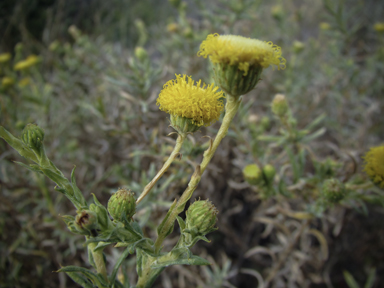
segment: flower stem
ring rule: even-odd
[[[108,281],[107,272],[102,249],[95,251],[94,250],[96,247],[98,243],[96,242],[92,242],[88,244],[88,249],[90,249],[96,266],[97,273],[102,275],[106,281]]]
[[[203,173],[210,161],[218,147],[223,138],[227,135],[230,124],[237,112],[241,102],[241,97],[234,97],[228,94],[227,95],[227,99],[225,111],[226,111],[223,121],[217,135],[214,140],[211,146],[204,153],[204,157],[201,164],[201,173]]]
[[[179,132],[176,142],[176,144],[171,154],[161,169],[152,180],[151,182],[146,185],[143,191],[139,197],[136,201],[136,204],[140,203],[144,198],[150,191],[167,170],[170,166],[174,160],[179,154],[179,152],[186,137],[186,134],[180,134]]]

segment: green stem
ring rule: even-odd
[[[179,152],[186,137],[186,135],[184,134],[178,134],[178,137],[176,141],[176,144],[171,154],[168,159],[164,164],[160,171],[157,174],[152,180],[150,183],[148,183],[139,197],[136,202],[136,204],[140,203],[144,198],[150,191],[167,170],[170,166],[174,160],[179,154]]]
[[[173,210],[171,212],[162,230],[159,234],[157,239],[155,243],[155,253],[159,253],[163,242],[171,226],[173,225],[177,215],[183,211],[186,203],[192,196],[192,195],[200,181],[201,176],[212,158],[220,143],[223,138],[227,135],[230,124],[236,114],[237,111],[242,100],[238,97],[236,98],[230,95],[227,95],[226,112],[222,123],[217,135],[215,139],[209,148],[205,151],[203,159],[200,165],[197,166],[195,171],[191,178],[187,188],[183,193]]]
[[[108,282],[107,272],[102,249],[95,251],[94,250],[96,247],[98,243],[96,242],[92,242],[88,244],[88,249],[90,249],[96,266],[97,273],[102,275],[107,282]]]
[[[234,97],[228,94],[227,95],[227,99],[225,111],[226,111],[223,121],[216,137],[211,146],[204,152],[204,157],[201,164],[201,173],[203,173],[210,161],[219,145],[223,138],[227,135],[230,124],[237,112],[241,102],[241,97]]]

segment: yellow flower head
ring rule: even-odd
[[[250,66],[260,66],[265,69],[271,65],[276,65],[280,69],[285,69],[286,64],[286,60],[282,57],[281,48],[273,43],[234,35],[220,35],[216,33],[208,35],[206,39],[201,43],[198,55],[205,57],[210,56],[211,63],[227,63],[230,65],[238,65],[238,69],[244,71],[244,75],[246,76]]]
[[[377,184],[379,187],[384,188],[384,145],[381,146],[375,147],[374,147],[369,150],[364,156],[365,164],[364,170],[375,184]]]
[[[383,33],[384,31],[384,22],[377,22],[376,24],[375,22],[374,29],[375,31],[381,33]]]
[[[8,62],[11,58],[11,54],[9,53],[4,53],[0,54],[0,63],[3,63]]]
[[[24,60],[20,61],[15,64],[14,69],[16,71],[20,70],[24,70],[36,64],[40,61],[39,57],[35,55],[30,55]]]
[[[200,80],[195,84],[191,77],[185,75],[181,76],[176,74],[176,79],[168,81],[164,86],[158,97],[157,102],[159,109],[175,116],[184,117],[192,120],[192,123],[198,126],[208,126],[218,120],[218,119],[225,105],[219,100],[224,97],[223,92],[216,90],[220,89],[212,84],[207,86],[203,83],[201,88],[202,81]]]

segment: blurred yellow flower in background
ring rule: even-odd
[[[374,147],[369,150],[364,156],[365,164],[364,170],[375,184],[377,184],[380,188],[384,188],[384,145],[381,146],[375,147]]]
[[[30,55],[24,60],[20,61],[15,64],[14,69],[15,71],[24,70],[35,65],[36,64],[40,61],[40,58],[38,56],[34,55]]]
[[[379,23],[375,23],[374,28],[375,31],[381,33],[383,33],[384,31],[384,22],[377,22]]]
[[[3,88],[6,88],[12,86],[14,83],[14,79],[10,77],[6,77],[8,76],[4,77],[3,76],[1,83]]]
[[[282,57],[281,48],[273,43],[244,37],[235,35],[220,35],[216,33],[208,35],[206,39],[201,43],[198,55],[205,58],[209,56],[212,63],[227,63],[230,65],[238,65],[238,69],[244,71],[244,75],[246,76],[251,65],[252,66],[259,66],[263,68],[267,68],[271,65],[276,65],[279,70],[285,68],[286,64],[286,60]]]
[[[224,108],[223,102],[221,100],[224,96],[222,91],[216,91],[220,88],[213,85],[215,84],[206,85],[200,80],[195,84],[191,77],[185,75],[181,76],[176,74],[176,79],[170,80],[163,86],[163,90],[161,91],[157,100],[157,104],[160,110],[164,111],[172,115],[191,119],[194,124],[198,126],[208,126],[218,120],[221,113]]]
[[[3,63],[8,62],[11,58],[11,54],[9,53],[4,53],[0,54],[0,63]]]

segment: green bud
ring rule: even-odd
[[[122,219],[123,212],[125,212],[126,217],[128,220],[132,218],[136,211],[136,201],[134,195],[134,193],[129,190],[123,188],[121,189],[120,189],[115,193],[111,196],[108,202],[108,211],[114,220],[121,221]]]
[[[33,149],[39,150],[42,147],[44,138],[44,130],[38,126],[34,124],[28,124],[24,129],[21,134],[21,140],[29,147]]]
[[[98,228],[97,214],[95,212],[88,210],[84,210],[86,211],[82,211],[76,216],[75,221],[75,226],[78,231],[82,234],[91,235],[95,234],[95,232]]]
[[[186,212],[186,229],[191,233],[193,237],[198,236],[203,236],[207,234],[212,231],[216,230],[215,225],[217,220],[216,216],[218,213],[218,211],[214,205],[210,201],[206,200],[198,200],[193,203]]]
[[[325,199],[329,202],[333,203],[337,203],[341,201],[346,195],[346,189],[344,184],[337,179],[333,178],[329,179],[328,179],[323,182],[321,191],[324,198]]]
[[[190,133],[196,132],[196,131],[200,129],[200,127],[193,123],[193,120],[191,119],[175,115],[170,115],[171,126],[177,131],[181,134]]]
[[[295,40],[293,43],[293,51],[297,54],[304,50],[305,46],[305,44],[303,42]]]
[[[145,61],[148,59],[148,54],[146,50],[142,47],[138,46],[139,47],[136,47],[134,52],[135,56],[140,62],[144,62]]]
[[[279,117],[284,117],[287,113],[289,108],[288,105],[285,95],[281,94],[276,94],[272,102],[271,108],[272,106],[272,112]]]
[[[243,172],[244,179],[250,184],[253,185],[257,185],[261,183],[263,179],[263,175],[261,170],[258,165],[254,164],[250,164],[245,167],[242,172]]]
[[[274,179],[275,173],[276,175],[276,171],[273,165],[268,164],[263,167],[262,171],[264,175],[268,185],[272,184]]]
[[[235,97],[238,97],[247,93],[253,89],[256,85],[260,78],[263,68],[257,64],[250,66],[248,71],[245,76],[244,71],[239,69],[239,65],[231,65],[228,63],[213,63],[214,76],[216,84],[225,92]]]
[[[278,21],[281,21],[284,17],[284,11],[282,6],[280,5],[273,5],[271,9],[271,13],[272,17]]]

